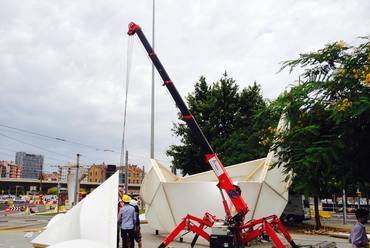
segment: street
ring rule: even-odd
[[[7,216],[1,216],[0,221],[0,248],[32,248],[30,241],[40,233],[42,227],[46,226],[48,220],[52,217],[48,216],[30,215],[32,216],[18,215],[11,215]],[[325,241],[337,243],[337,247],[351,247],[351,246],[346,239],[333,238],[326,235],[310,235],[299,233],[291,233],[298,245],[314,245]],[[151,248],[156,247],[162,242],[164,236],[155,234],[154,230],[151,229],[148,224],[141,224],[142,231],[143,243],[143,247]],[[184,236],[184,243],[174,242],[168,247],[177,248],[181,248],[190,247],[190,243],[193,236],[190,234]],[[267,247],[272,247],[271,243],[253,243],[252,246]],[[207,243],[203,240],[199,239],[198,244],[194,247],[207,247]],[[333,223],[341,224],[337,220],[336,222],[334,217]]]

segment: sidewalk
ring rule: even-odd
[[[339,221],[334,221],[330,219],[324,220],[326,219],[321,219],[321,224],[323,229],[327,228],[328,229],[333,229],[334,231],[338,231],[348,233],[350,233],[352,229],[356,222],[357,221],[350,221],[346,223],[348,224],[344,224]],[[308,221],[304,221],[304,225],[309,226],[313,228],[315,227],[315,221],[313,220],[306,220]],[[367,233],[370,234],[370,225],[369,223],[365,224],[365,225]]]

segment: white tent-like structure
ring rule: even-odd
[[[108,179],[65,214],[56,215],[49,223],[46,229],[37,237],[32,241],[33,247],[82,247],[107,247],[116,248],[117,222],[118,188],[118,182],[119,178],[118,171]]]
[[[156,160],[151,160],[152,167],[144,178],[140,194],[146,206],[146,218],[149,224],[153,229],[168,233],[172,231],[187,214],[191,214],[200,217],[207,211],[221,218],[225,217],[221,196],[217,186],[218,180],[213,171],[206,172],[184,177],[179,177],[171,173],[166,167]],[[269,166],[273,158],[273,153],[269,153],[267,157],[227,167],[225,168],[234,182],[241,188],[243,198],[245,199],[250,210],[246,216],[246,220],[255,219],[274,214],[280,215],[283,211],[288,201],[288,190],[290,183],[284,181],[284,176],[281,168],[274,168],[269,171]]]
[[[209,212],[215,215],[219,218],[224,218],[225,214],[220,193],[217,186],[218,180],[212,170],[194,175],[183,177],[179,177],[171,173],[166,167],[156,160],[151,160],[152,167],[144,178],[140,191],[140,195],[144,201],[146,207],[145,216],[152,228],[167,233],[171,232],[181,221],[188,213],[202,218],[205,212]],[[288,190],[290,185],[290,181],[285,181],[285,176],[282,167],[275,167],[270,169],[271,165],[276,162],[276,158],[275,154],[272,150],[267,157],[226,167],[226,169],[233,182],[239,186],[242,191],[242,195],[248,206],[249,210],[248,214],[245,216],[245,220],[257,219],[274,214],[280,216],[284,209],[288,201]],[[284,116],[282,114],[277,129],[277,133],[289,127]],[[232,206],[231,201],[228,206]]]
[[[166,167],[156,160],[151,160],[152,167],[148,172],[143,181],[140,193],[146,207],[146,218],[149,224],[153,229],[168,233],[172,231],[188,213],[202,218],[205,212],[209,212],[222,219],[226,216],[223,208],[221,195],[217,186],[218,180],[212,170],[205,172],[189,176],[179,177],[170,172]],[[226,167],[226,169],[233,182],[239,186],[242,191],[242,195],[248,205],[249,211],[246,216],[246,220],[256,219],[275,214],[280,216],[286,206],[288,199],[288,189],[290,185],[290,181],[286,182],[282,167],[269,168],[276,160],[275,152],[269,152],[267,157]],[[279,120],[278,131],[287,128],[284,116]]]

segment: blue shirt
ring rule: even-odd
[[[136,215],[135,208],[132,206],[128,204],[125,204],[120,210],[119,215],[119,219],[121,222],[121,229],[126,230],[134,229],[136,222]]]
[[[349,241],[352,245],[353,248],[362,247],[367,247],[368,245],[368,240],[365,227],[362,223],[359,222],[358,221],[352,230],[352,231],[349,237]]]

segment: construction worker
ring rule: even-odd
[[[123,248],[128,248],[128,240],[130,244],[130,248],[134,248],[135,237],[136,215],[135,209],[134,207],[130,205],[131,197],[127,195],[123,195],[122,200],[124,204],[119,213],[119,219],[121,222],[121,234],[122,238]]]

